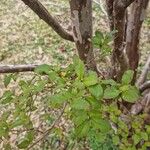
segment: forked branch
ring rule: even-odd
[[[122,0],[123,4],[124,2],[125,8],[129,7],[129,5],[130,5],[136,0]]]
[[[37,0],[22,0],[25,4],[31,8],[31,10],[32,10],[44,21],[51,27],[52,27],[53,30],[64,39],[67,40],[72,41],[73,43],[74,39],[73,41],[73,36],[64,29],[58,22],[55,18],[53,18],[46,8]]]

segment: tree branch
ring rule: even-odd
[[[38,66],[40,65],[33,64],[29,64],[27,65],[0,65],[0,73],[10,73],[23,72],[34,71],[34,69]]]
[[[50,26],[51,26],[54,31],[64,39],[68,40],[73,42],[74,40],[73,41],[73,36],[62,28],[62,27],[55,18],[53,18],[46,8],[37,0],[21,0],[29,7],[44,21]]]
[[[146,81],[146,82],[142,84],[139,88],[140,93],[143,93],[145,90],[150,89],[150,81]]]
[[[117,0],[115,1],[120,8],[125,9],[131,5],[135,0]]]
[[[145,65],[139,78],[137,82],[137,86],[141,86],[146,80],[148,73],[150,69],[150,56],[149,56]]]

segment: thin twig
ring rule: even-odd
[[[51,131],[60,120],[62,116],[64,113],[64,111],[67,105],[67,103],[65,103],[63,108],[60,113],[60,114],[53,124],[45,131],[43,135],[36,140],[32,145],[27,148],[27,150],[29,150],[34,147],[34,146],[45,138]]]

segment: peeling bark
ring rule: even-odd
[[[93,70],[97,70],[96,68],[96,64],[94,58],[92,43],[92,41],[91,43],[93,29],[92,24],[92,0],[70,0],[71,15],[72,23],[73,34],[74,39],[77,49],[80,59],[84,61],[85,65],[86,63],[88,68]]]
[[[130,11],[128,23],[127,27],[126,40],[126,51],[128,56],[129,62],[129,69],[134,70],[135,72],[134,77],[134,81],[132,82],[135,82],[136,77],[136,73],[139,61],[139,40],[141,27],[143,22],[145,18],[145,14],[147,6],[148,6],[148,1],[150,0],[136,0],[132,5]]]
[[[135,83],[136,75],[136,70],[138,66],[139,60],[139,49],[138,51],[139,43],[139,39],[140,31],[143,21],[145,17],[145,11],[148,5],[148,0],[106,0],[108,16],[109,16],[110,26],[110,30],[116,30],[117,32],[116,31],[113,43],[114,41],[114,47],[112,55],[112,68],[110,73],[110,77],[115,79],[119,81],[124,72],[128,69],[134,70],[134,75],[133,84]],[[128,7],[130,8],[130,11],[128,11]]]

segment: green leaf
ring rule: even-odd
[[[129,70],[125,72],[122,78],[122,82],[123,84],[127,84],[131,83],[132,79],[133,79],[134,71],[130,70]]]
[[[48,74],[51,69],[52,68],[48,65],[46,64],[42,64],[44,65],[41,65],[37,67],[36,68],[34,71],[39,74],[44,74],[42,73]]]
[[[116,146],[117,145],[120,143],[120,140],[118,136],[116,135],[117,136],[113,136],[113,142]]]
[[[50,102],[50,107],[52,104],[53,107],[57,107],[61,106],[61,105],[72,97],[71,93],[68,91],[64,91],[66,92],[63,92],[53,95],[49,98],[50,100],[49,104]]]
[[[92,42],[95,48],[100,48],[102,44],[102,41],[104,37],[102,32],[98,31],[97,32],[96,30],[95,35],[92,39]]]
[[[126,91],[122,92],[122,97],[124,101],[125,99],[125,101],[133,103],[139,99],[139,92],[137,88],[133,86],[129,86],[131,87]]]
[[[140,134],[142,139],[145,141],[148,141],[149,137],[147,133],[145,132],[141,132],[141,134]]]
[[[92,109],[97,109],[95,110],[99,109],[98,110],[101,108],[101,104],[99,100],[101,100],[101,99],[103,96],[96,98],[92,96],[88,96],[90,97],[86,97],[86,99],[90,104]]]
[[[81,115],[74,116],[74,115],[73,113],[74,118],[73,116],[73,121],[76,126],[78,126],[82,124],[84,122],[89,119],[89,117],[87,113],[83,111],[79,114]]]
[[[101,31],[97,31],[96,30],[95,35],[99,40],[104,38],[103,33]]]
[[[46,80],[40,80],[33,88],[34,92],[37,92],[35,93],[43,91],[47,82]]]
[[[85,121],[85,122],[76,128],[75,129],[76,135],[79,139],[80,138],[86,137],[89,132],[90,128],[90,125],[88,121]]]
[[[132,137],[133,140],[135,145],[137,145],[141,140],[141,136],[137,134],[134,134]]]
[[[101,85],[99,84],[95,84],[97,85],[90,86],[89,89],[90,93],[95,97],[99,99],[100,98],[103,96],[103,89]]]
[[[104,99],[114,99],[118,97],[120,93],[120,91],[114,87],[107,87],[104,92]]]
[[[48,75],[50,80],[53,81],[57,80],[57,78],[59,78],[58,74],[57,73],[53,71],[49,71]]]
[[[82,81],[81,83],[81,81],[77,79],[78,80],[75,80],[74,84],[73,82],[73,87],[76,88],[77,88],[81,90],[85,89],[85,87],[83,83]]]
[[[26,115],[25,112],[20,112],[20,113],[17,117],[16,115],[16,119],[13,120],[15,121],[11,124],[11,128],[14,128],[19,126],[28,124],[30,122],[29,118],[30,117]]]
[[[49,71],[48,75],[50,80],[53,82],[58,84],[58,86],[61,86],[65,84],[65,80],[64,79],[60,77],[58,73],[54,71]]]
[[[107,80],[102,80],[101,83],[105,85],[113,85],[111,86],[115,85],[114,86],[118,84],[114,81],[115,80],[109,79]]]
[[[99,128],[101,132],[104,133],[108,133],[111,129],[111,127],[109,121],[99,118],[95,119],[97,118],[93,119],[93,123],[92,126],[95,126],[98,130]]]
[[[86,87],[94,85],[98,82],[98,78],[96,73],[91,71],[92,72],[89,72],[88,76],[85,77],[83,81],[83,83],[86,85],[84,86],[88,86]]]
[[[12,92],[8,90],[7,92],[6,90],[1,98],[1,104],[7,104],[11,102],[13,98],[13,93]]]
[[[84,63],[79,59],[78,62],[75,67],[75,71],[79,79],[83,79],[83,78],[85,71]]]
[[[34,138],[34,132],[32,131],[28,133],[27,133],[23,139],[21,140],[17,146],[19,149],[24,149],[28,147],[32,142]]]
[[[130,86],[131,85],[124,85],[122,86],[118,89],[122,92],[129,90]]]
[[[11,80],[13,77],[13,75],[11,73],[10,75],[6,75],[4,78],[4,83],[5,87],[7,87],[11,81]]]
[[[97,140],[99,141],[97,142],[104,143],[106,140],[106,134],[102,133],[103,132],[99,132],[95,134],[94,135],[96,139]],[[105,150],[105,149],[104,148],[104,150]]]
[[[9,131],[9,127],[7,123],[8,122],[2,121],[0,121],[0,137],[5,136],[7,136]]]
[[[90,105],[85,99],[79,98],[80,99],[76,99],[72,102],[71,107],[74,109],[85,109],[83,110],[89,109]]]

